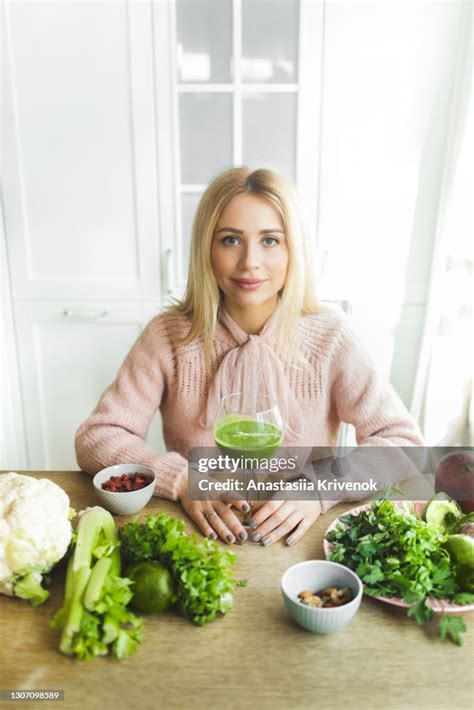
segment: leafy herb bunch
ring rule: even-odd
[[[177,604],[180,611],[198,625],[202,625],[213,619],[219,612],[225,614],[232,606],[233,600],[232,592],[236,585],[244,586],[246,582],[237,582],[232,576],[232,568],[235,563],[236,555],[228,551],[223,552],[215,542],[204,538],[200,543],[195,534],[190,536],[184,532],[184,522],[164,513],[156,515],[148,515],[144,523],[135,522],[126,524],[120,529],[121,551],[122,555],[127,562],[142,560],[157,560],[171,571],[177,585]]]
[[[326,539],[334,545],[328,559],[342,563],[354,570],[363,581],[365,593],[372,596],[401,597],[410,605],[407,616],[414,617],[420,626],[434,616],[428,598],[445,599],[460,605],[474,602],[474,595],[462,591],[457,582],[449,554],[444,547],[446,536],[417,516],[399,509],[390,500],[378,500],[368,509],[357,514],[347,514],[339,518],[341,525],[326,535]],[[442,614],[439,623],[440,635],[443,640],[449,637],[460,646],[463,642],[461,635],[466,629],[463,618]]]

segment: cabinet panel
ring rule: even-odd
[[[78,426],[92,411],[104,390],[112,383],[123,360],[145,325],[158,311],[153,304],[144,305],[124,304],[112,307],[108,304],[74,304],[28,303],[16,303],[15,312],[20,350],[20,375],[25,418],[29,468],[69,470],[77,469],[74,450],[74,436]],[[161,421],[158,411],[148,432],[147,441],[158,450],[162,450]]]
[[[10,5],[11,58],[14,69],[14,98],[20,147],[24,205],[27,221],[25,238],[28,257],[28,276],[33,279],[52,279],[91,280],[104,278],[136,280],[138,269],[131,184],[132,158],[130,147],[130,87],[124,47],[127,30],[125,3],[116,3],[107,7],[100,4],[21,3]],[[110,253],[114,250],[113,269],[111,274]]]
[[[5,102],[5,118],[2,137],[5,148],[5,216],[15,298],[64,298],[96,299],[101,297],[123,299],[157,298],[159,290],[157,211],[154,143],[153,78],[150,9],[145,3],[41,3],[8,3],[6,10],[6,70],[2,73]]]

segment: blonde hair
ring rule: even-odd
[[[252,193],[265,199],[277,210],[283,222],[289,253],[287,277],[280,295],[281,309],[276,327],[278,335],[301,363],[306,363],[294,342],[294,327],[299,316],[318,312],[318,307],[314,293],[310,269],[311,264],[306,231],[301,218],[295,186],[277,173],[268,169],[251,170],[245,166],[226,170],[215,178],[208,186],[201,198],[193,221],[190,256],[186,290],[183,299],[170,305],[164,312],[187,315],[191,320],[191,327],[187,335],[178,342],[186,344],[203,334],[206,368],[210,373],[212,345],[215,334],[221,295],[211,262],[211,246],[214,232],[222,211],[233,197],[242,193]]]

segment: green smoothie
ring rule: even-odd
[[[225,453],[235,458],[242,456],[248,458],[269,459],[279,448],[283,440],[283,429],[270,423],[248,418],[239,418],[224,421],[216,426],[214,434],[217,445]]]

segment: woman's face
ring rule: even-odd
[[[215,229],[211,249],[211,260],[218,285],[224,294],[225,303],[241,308],[258,307],[276,300],[278,293],[285,283],[289,259],[287,243],[281,218],[277,210],[268,202],[259,196],[249,193],[242,193],[232,198],[221,214]]]

